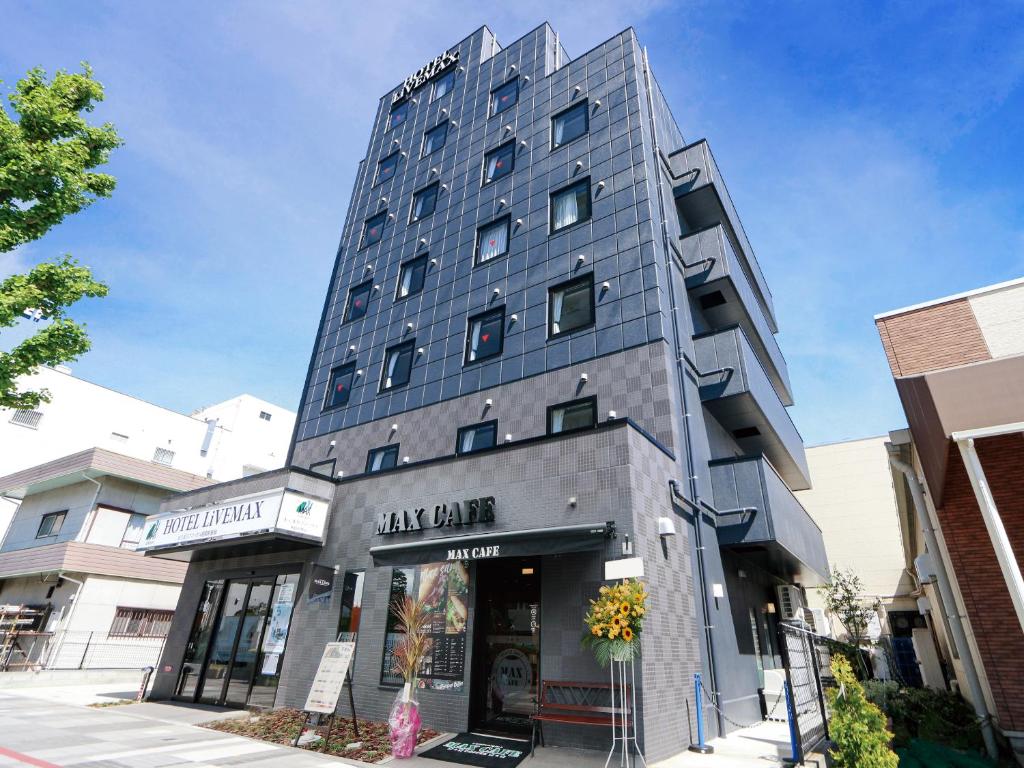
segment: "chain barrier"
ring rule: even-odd
[[[746,724],[739,723],[728,716],[717,704],[715,696],[702,685],[700,687],[708,701],[709,707],[717,711],[725,721],[737,728],[747,728],[752,727],[772,718],[779,706],[784,702],[785,696],[780,694],[776,700],[770,711],[761,719],[752,723]]]

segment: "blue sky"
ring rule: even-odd
[[[79,376],[185,412],[244,391],[296,408],[357,164],[364,154],[377,98],[442,50],[484,23],[508,43],[548,19],[575,57],[629,25],[635,26],[687,140],[708,137],[774,295],[797,402],[792,413],[808,445],[880,433],[905,424],[872,320],[878,312],[1020,276],[1024,268],[1024,6],[1018,3],[627,3],[602,0],[562,4],[527,0],[485,10],[476,2],[22,3],[4,0],[0,77],[9,87],[29,67],[70,68],[87,59],[108,91],[98,117],[113,121],[127,142],[109,166],[120,182],[114,196],[71,218],[40,241],[0,257],[0,276],[68,251],[87,263],[111,286],[109,298],[85,303],[75,313],[89,324],[95,348],[73,367]]]

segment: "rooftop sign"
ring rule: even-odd
[[[459,49],[446,51],[422,67],[415,73],[407,78],[395,92],[391,103],[395,104],[411,95],[415,90],[423,85],[436,75],[456,64],[459,60]]]

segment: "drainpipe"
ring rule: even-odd
[[[963,665],[976,715],[979,719],[987,752],[992,759],[998,759],[998,749],[984,694],[954,595],[926,504],[920,480],[912,467],[900,459],[898,449],[891,443],[886,443],[890,465],[903,474],[910,489],[913,505],[927,545],[927,550],[931,553],[940,595],[950,632]]]
[[[71,607],[66,618],[61,618],[61,624],[65,627],[70,624],[78,605],[78,598],[82,589],[84,586],[84,582],[72,577],[66,575],[62,570],[57,573],[58,582],[61,579],[69,581],[78,585],[74,595],[71,599]],[[67,629],[62,627],[60,641],[56,649],[51,653],[47,659],[47,665],[50,665],[52,659],[59,658],[60,652],[67,639]]]

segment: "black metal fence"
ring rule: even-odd
[[[794,760],[802,763],[806,755],[821,745],[828,737],[828,712],[825,688],[835,684],[830,667],[832,643],[829,638],[818,635],[796,626],[780,624],[779,631],[781,649],[791,698],[789,712],[791,732],[793,736]]]

